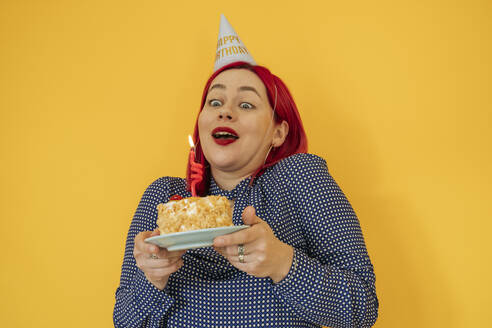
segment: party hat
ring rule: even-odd
[[[256,65],[256,63],[242,42],[233,28],[222,13],[221,15],[220,26],[219,31],[216,56],[214,68],[214,72],[223,67],[233,62],[240,61],[248,62],[253,65]]]

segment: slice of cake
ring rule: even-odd
[[[164,234],[194,230],[227,226],[232,226],[232,208],[230,202],[226,197],[220,196],[209,196],[205,197],[193,197],[176,200],[171,200],[167,203],[157,205],[158,217],[157,223],[159,228],[160,234]]]

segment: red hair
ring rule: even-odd
[[[281,160],[293,154],[307,152],[307,139],[299,113],[294,101],[287,87],[280,78],[274,75],[265,67],[244,62],[235,62],[225,66],[214,72],[207,82],[203,92],[200,109],[195,124],[194,133],[195,151],[196,161],[202,164],[204,168],[203,175],[203,180],[196,185],[196,189],[197,195],[202,196],[206,195],[209,187],[211,174],[209,164],[204,155],[201,147],[198,128],[198,117],[204,106],[210,85],[217,75],[228,69],[247,69],[255,73],[265,85],[270,106],[275,109],[275,119],[276,123],[280,123],[285,120],[288,124],[289,130],[285,140],[280,147],[272,148],[267,157],[265,163],[252,176],[252,183],[254,178],[261,175],[268,167],[272,166]],[[190,162],[188,162],[187,169],[187,189],[190,190],[191,181]],[[277,99],[275,107],[275,96]]]

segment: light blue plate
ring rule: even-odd
[[[166,234],[152,237],[145,239],[146,242],[154,244],[171,251],[212,246],[213,244],[213,239],[218,236],[235,232],[249,227],[249,225],[241,225],[239,226],[232,226],[213,228],[189,231]]]

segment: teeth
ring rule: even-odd
[[[229,137],[236,138],[238,137],[230,133],[226,132],[218,132],[214,134],[214,137],[216,138],[225,137]]]

